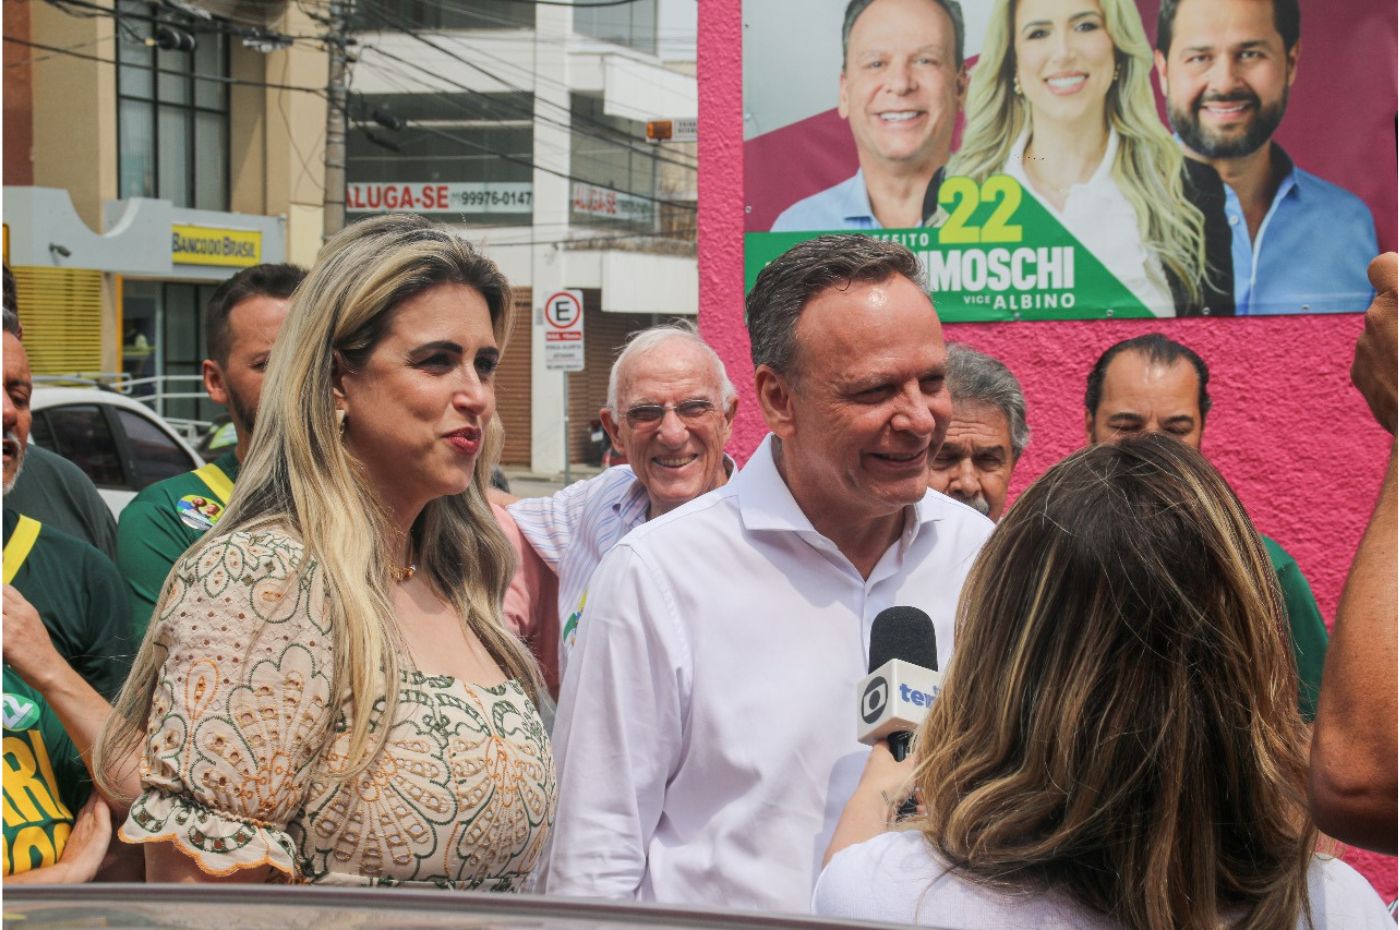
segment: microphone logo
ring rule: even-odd
[[[865,723],[872,724],[881,716],[888,702],[888,684],[883,676],[877,676],[868,683],[861,700],[861,714]]]

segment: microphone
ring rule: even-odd
[[[938,672],[936,634],[931,618],[922,610],[906,606],[894,606],[881,611],[872,622],[869,655],[869,673],[859,684],[857,740],[869,746],[885,738],[895,759],[900,762],[907,756],[911,739],[941,689],[941,677]]]

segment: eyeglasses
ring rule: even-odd
[[[690,422],[700,419],[716,410],[716,405],[709,400],[699,399],[691,399],[674,405],[642,404],[628,408],[625,414],[628,423],[634,427],[655,424],[661,421],[668,411],[674,410],[683,421]]]

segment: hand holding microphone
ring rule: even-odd
[[[925,612],[912,607],[892,607],[880,612],[873,621],[870,640],[868,675],[859,682],[856,695],[858,701],[857,738],[872,748],[857,787],[844,809],[826,853],[825,862],[845,847],[871,838],[890,828],[892,811],[902,818],[918,813],[917,800],[909,795],[914,763],[905,763],[911,737],[940,689],[935,631],[931,620]]]
[[[941,677],[938,672],[936,633],[929,615],[917,608],[897,606],[881,611],[872,622],[869,655],[869,673],[858,686],[859,710],[856,738],[867,746],[886,739],[896,761],[902,761],[907,754],[911,739],[941,688]]]

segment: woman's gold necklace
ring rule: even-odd
[[[401,567],[390,564],[389,571],[392,579],[397,583],[402,583],[411,579],[416,572],[416,563],[411,563],[405,567]]]

